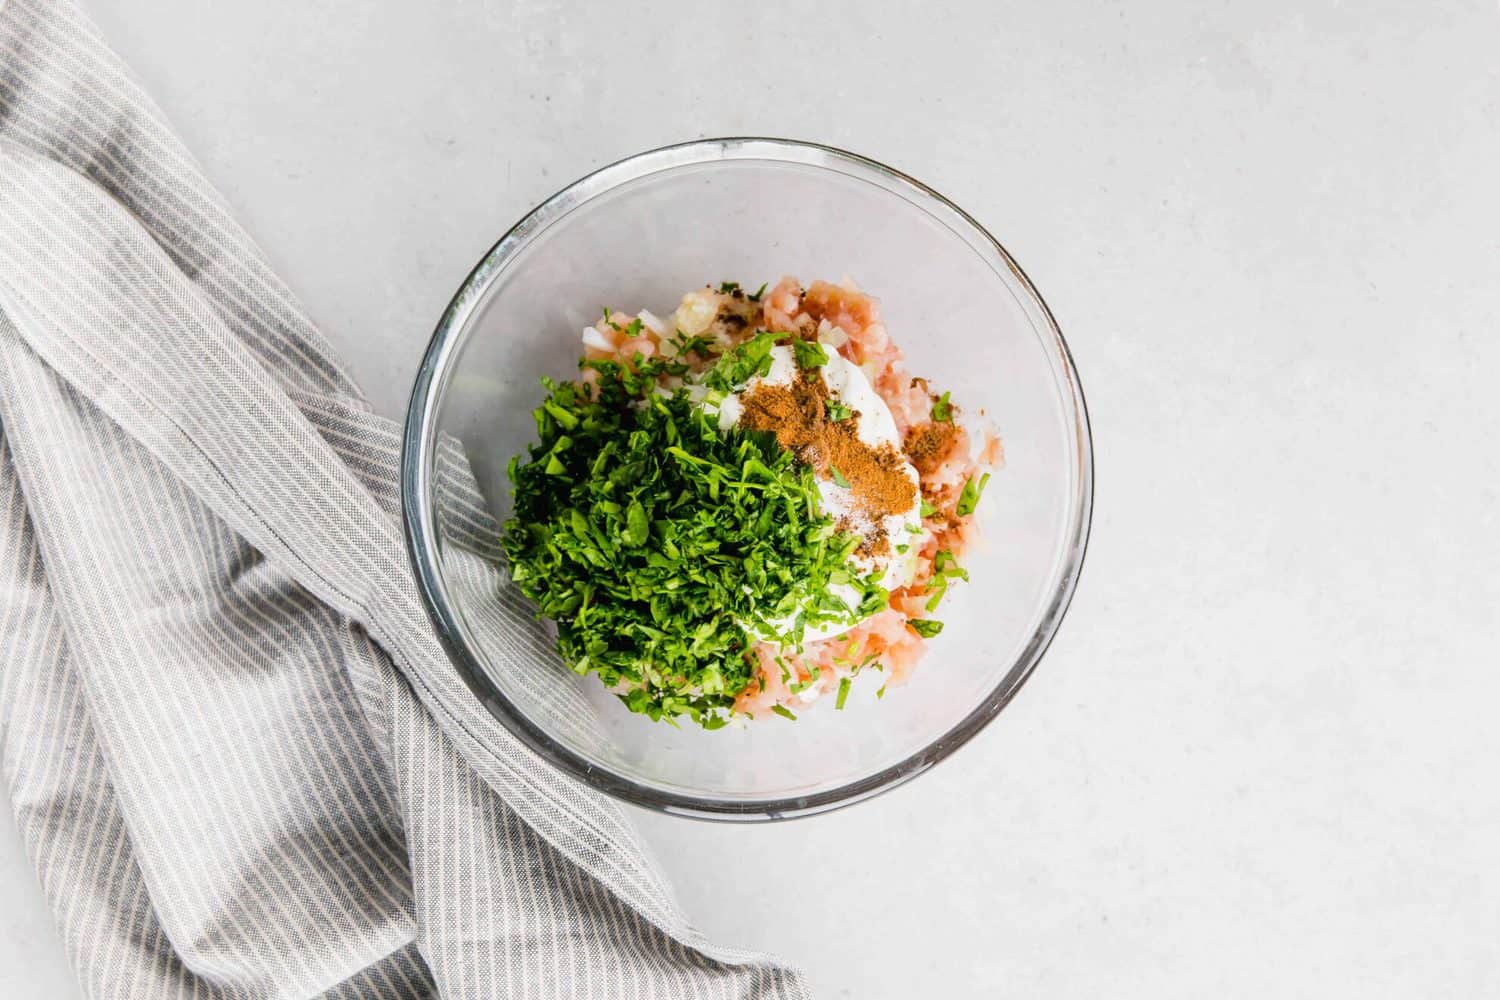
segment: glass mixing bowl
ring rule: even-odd
[[[810,814],[858,801],[915,777],[966,743],[1008,703],[1039,662],[1066,611],[1084,557],[1092,500],[1091,444],[1083,396],[1065,341],[1041,297],[1013,259],[977,222],[929,187],[869,159],[823,146],[777,139],[737,138],[698,141],[646,152],[597,171],[550,198],[506,233],[463,282],[437,327],[416,381],[406,422],[401,486],[407,537],[420,588],[455,666],[500,722],[549,762],[599,790],[646,807],[697,817],[760,820]],[[444,501],[454,443],[465,453],[489,513],[501,524],[511,508],[505,464],[534,440],[539,376],[572,377],[580,350],[579,333],[605,306],[670,315],[683,291],[727,279],[752,288],[787,274],[810,281],[850,276],[881,301],[885,322],[911,368],[967,410],[983,409],[1003,436],[1006,466],[992,477],[980,508],[987,543],[964,557],[972,582],[953,588],[939,615],[947,625],[909,682],[875,699],[878,675],[860,677],[843,712],[817,703],[791,723],[777,716],[708,733],[687,722],[679,729],[629,713],[593,676],[577,677],[551,652],[549,625],[531,619],[526,601],[494,567],[493,525]]]

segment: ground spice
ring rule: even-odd
[[[952,422],[930,421],[910,429],[903,444],[906,454],[920,475],[932,475],[952,453],[957,442],[959,428]]]
[[[834,469],[848,482],[856,505],[870,523],[856,532],[866,536],[862,551],[868,555],[881,555],[888,547],[880,519],[907,511],[916,499],[916,488],[906,472],[903,456],[888,443],[875,448],[858,438],[858,413],[838,422],[827,418],[828,389],[818,370],[802,370],[789,386],[762,384],[742,399],[741,428],[774,433],[779,444],[824,476],[831,476]]]

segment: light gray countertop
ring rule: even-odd
[[[524,210],[578,174],[645,147],[708,134],[779,134],[830,142],[885,160],[942,190],[989,226],[1029,270],[1070,338],[1091,405],[1099,469],[1094,541],[1073,610],[1044,665],[1001,719],[949,762],[896,793],[824,818],[770,827],[712,826],[641,814],[640,823],[692,916],[712,936],[778,952],[805,966],[824,997],[1471,997],[1500,993],[1500,793],[1495,716],[1500,697],[1500,401],[1500,187],[1500,17],[1493,2],[1101,2],[914,4],[448,2],[410,5],[88,0],[105,35],[134,67],[382,411],[397,414],[434,319],[469,266]],[[66,998],[76,991],[7,814],[0,837],[0,996]],[[783,858],[754,886],[724,876],[727,858]]]

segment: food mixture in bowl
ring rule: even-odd
[[[584,331],[578,381],[542,380],[548,396],[535,413],[539,442],[509,464],[515,504],[503,538],[511,579],[557,626],[559,653],[578,674],[596,673],[628,708],[656,720],[686,717],[712,730],[738,717],[795,716],[824,695],[841,711],[854,683],[902,684],[942,628],[940,604],[951,585],[968,579],[962,557],[976,536],[976,509],[1002,454],[999,436],[908,369],[880,317],[878,302],[850,284],[783,280],[750,294],[732,282],[687,293],[671,317],[611,312]]]

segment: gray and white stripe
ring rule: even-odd
[[[0,752],[11,803],[81,979],[90,995],[105,997],[536,997],[805,996],[799,976],[771,959],[709,944],[688,925],[615,806],[544,767],[490,718],[448,667],[409,579],[396,516],[396,430],[372,414],[327,347],[130,76],[70,2],[13,0],[0,7],[0,660]],[[464,585],[494,588],[494,531],[456,449],[444,460],[445,508],[476,549]],[[485,626],[500,635],[526,635],[525,610],[498,604]]]

